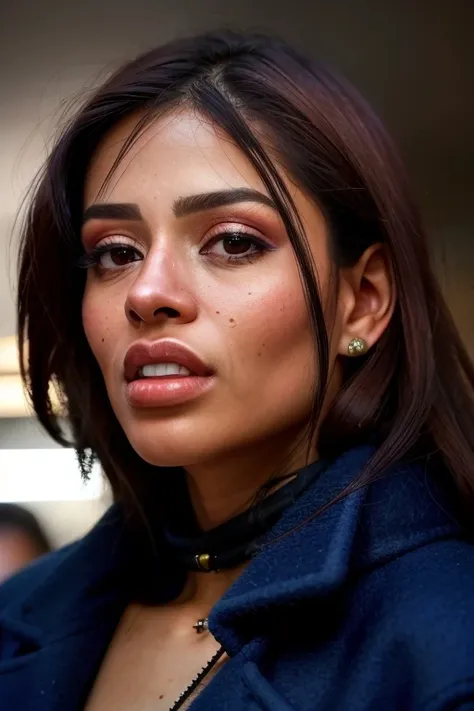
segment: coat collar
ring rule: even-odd
[[[216,606],[210,615],[210,629],[230,653],[235,653],[246,643],[280,624],[283,610],[291,622],[291,613],[310,601],[330,601],[353,576],[383,564],[389,560],[435,540],[459,534],[461,527],[449,510],[455,511],[455,495],[446,479],[446,471],[428,473],[422,466],[407,464],[394,469],[372,485],[359,489],[328,508],[321,515],[313,516],[317,511],[330,502],[358,475],[375,451],[369,447],[361,447],[343,455],[327,469],[316,483],[280,520],[268,537],[266,546]],[[323,615],[327,613],[327,605],[312,605],[311,612],[313,621],[319,609]]]
[[[460,527],[447,513],[444,493],[439,495],[436,483],[418,466],[400,466],[377,483],[350,494],[318,516],[311,518],[313,514],[330,501],[352,481],[373,453],[372,448],[362,447],[345,454],[328,467],[317,481],[283,516],[271,532],[262,551],[214,608],[210,617],[211,631],[232,655],[246,643],[284,606],[290,607],[317,598],[325,598],[344,584],[352,573],[379,565],[391,558],[438,538],[454,535]],[[44,580],[38,584],[32,567],[29,572],[34,588],[24,599],[15,599],[4,610],[0,620],[0,631],[22,638],[21,648],[41,648],[100,626],[107,642],[127,602],[124,575],[127,554],[126,527],[121,507],[114,505],[85,539],[54,555]],[[179,592],[176,580],[163,578],[163,597],[168,599]]]

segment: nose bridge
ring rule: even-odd
[[[186,266],[166,244],[162,243],[152,248],[139,268],[138,273],[129,290],[126,305],[127,315],[133,312],[142,321],[154,319],[159,311],[167,313],[173,313],[176,318],[187,319],[192,318],[196,305],[195,299],[191,292],[191,281],[186,275]]]

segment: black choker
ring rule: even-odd
[[[208,572],[235,567],[251,558],[258,552],[263,537],[274,525],[285,509],[289,507],[304,490],[309,487],[321,473],[324,464],[316,462],[299,472],[293,479],[249,509],[211,530],[202,532],[197,525],[187,493],[181,488],[180,496],[187,495],[187,501],[180,511],[174,510],[169,512],[165,533],[167,541],[174,555],[187,570]]]

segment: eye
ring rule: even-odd
[[[255,259],[265,251],[269,251],[270,247],[260,239],[253,235],[239,231],[227,232],[211,239],[209,243],[201,250],[201,254],[206,254],[215,258],[229,262],[248,261]]]
[[[134,248],[126,246],[119,246],[113,247],[104,248],[103,254],[98,255],[97,264],[104,269],[111,269],[125,266],[130,263],[141,260],[141,256]]]
[[[78,266],[84,268],[95,267],[102,271],[110,271],[124,268],[134,262],[141,261],[144,257],[136,248],[126,244],[103,244],[97,246],[88,254],[83,255],[79,260]]]
[[[225,255],[242,255],[255,248],[255,241],[250,237],[240,234],[234,234],[221,238],[217,244],[220,244],[221,250]]]

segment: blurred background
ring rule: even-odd
[[[433,259],[441,283],[466,343],[474,357],[474,53],[472,35],[474,24],[473,0],[330,0],[145,0],[121,1],[17,0],[0,8],[0,484],[0,503],[18,502],[37,517],[53,547],[67,542],[87,531],[111,500],[99,470],[95,470],[89,484],[82,484],[73,450],[59,448],[42,432],[25,403],[19,379],[15,342],[15,307],[17,230],[14,221],[27,187],[42,162],[58,126],[74,100],[92,90],[114,67],[144,50],[176,36],[222,27],[265,31],[278,34],[310,54],[338,68],[365,94],[395,135],[408,165],[430,234]]]

